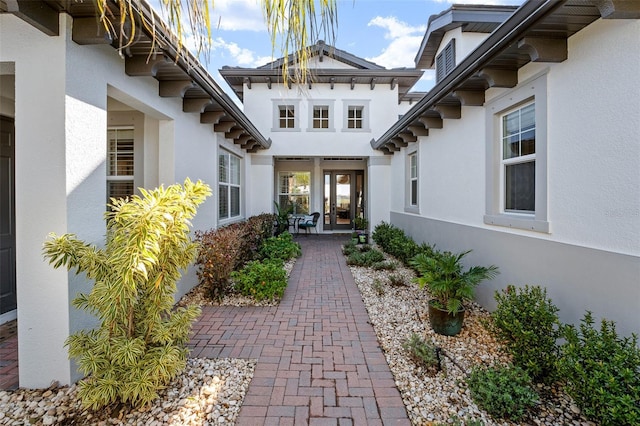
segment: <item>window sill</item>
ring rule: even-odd
[[[333,128],[309,128],[308,127],[307,132],[335,132],[335,129]]]
[[[533,218],[529,218],[506,214],[502,214],[498,215],[484,215],[484,224],[493,225],[525,230],[543,233],[550,233],[550,225],[548,221],[537,220]]]
[[[404,210],[406,214],[407,213],[416,214],[420,214],[420,211],[418,206],[405,206]]]
[[[371,130],[367,128],[344,128],[343,127],[342,132],[371,132]]]

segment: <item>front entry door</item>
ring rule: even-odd
[[[14,157],[15,153],[14,140],[14,120],[0,115],[0,315],[16,309],[16,289],[15,256],[16,241],[15,234],[15,197],[14,193],[15,189],[14,180],[15,174],[14,170],[15,164]]]
[[[364,215],[363,207],[364,203],[363,197],[364,191],[364,175],[362,171],[324,171],[324,230],[350,230],[353,226],[353,218],[357,215]]]

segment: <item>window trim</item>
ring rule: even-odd
[[[311,171],[305,170],[279,170],[277,173],[277,195],[276,203],[280,206],[280,198],[283,196],[291,197],[292,196],[308,196],[308,203],[309,211],[305,214],[311,214],[312,198],[312,180],[313,176]],[[296,174],[299,173],[304,173],[309,175],[309,192],[297,194],[289,192],[282,192],[282,180],[281,176],[285,174],[290,175]],[[294,211],[293,214],[300,214],[300,212]]]
[[[243,158],[225,149],[221,148],[218,153],[217,170],[217,203],[218,207],[217,212],[219,222],[227,222],[236,220],[243,217],[243,179],[242,168]],[[226,176],[227,181],[225,182],[221,181],[220,157],[226,156],[229,166],[231,163],[231,158],[237,159],[238,163],[238,183],[231,182],[231,168],[230,166]],[[220,212],[220,207],[221,186],[225,186],[227,193],[227,216],[222,216]],[[232,216],[231,195],[232,188],[238,188],[238,214]]]
[[[132,187],[131,196],[136,193],[136,181],[135,177],[136,165],[136,143],[135,126],[107,126],[106,167],[106,201],[107,205],[111,203],[112,196],[109,191],[109,186],[110,182],[131,182]],[[120,174],[112,175],[110,174],[111,162],[111,152],[110,145],[111,140],[108,134],[112,131],[131,131],[133,135],[132,138],[132,147],[131,151],[132,159],[132,173],[129,175],[118,175]],[[116,147],[116,158],[118,151]],[[119,140],[116,136],[116,141]]]
[[[510,90],[487,103],[486,112],[486,206],[485,214],[483,219],[485,224],[546,233],[550,233],[550,224],[548,220],[547,147],[547,69],[545,71],[519,84],[514,90]],[[535,103],[536,152],[535,157],[535,211],[531,213],[521,213],[504,211],[504,194],[502,148],[502,117],[507,113],[533,102]]]
[[[273,112],[272,127],[271,132],[297,132],[301,131],[300,120],[300,99],[289,99],[285,100],[281,99],[272,99],[272,106]],[[294,115],[293,117],[294,121],[294,127],[290,128],[289,127],[285,128],[280,128],[280,111],[281,107],[286,107],[289,106],[293,107]]]
[[[420,184],[419,161],[418,149],[415,149],[411,151],[407,151],[406,160],[406,180],[405,178],[406,185],[405,208],[405,212],[419,214],[419,201],[420,199],[419,194]],[[412,182],[416,181],[416,197],[415,204],[413,203],[412,194]],[[412,159],[415,159],[415,176],[413,176]]]
[[[342,132],[370,132],[370,116],[371,114],[369,104],[370,104],[370,100],[343,100],[343,107],[344,110],[343,115],[343,123]],[[362,107],[362,128],[348,128],[349,120],[349,109],[355,107]]]
[[[309,102],[309,114],[307,131],[312,132],[335,132],[334,119],[334,100],[313,100]],[[326,107],[328,110],[328,128],[314,128],[314,113],[316,107]]]

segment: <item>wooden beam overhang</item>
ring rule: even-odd
[[[251,136],[250,135],[245,133],[246,134],[240,135],[236,140],[235,138],[234,143],[242,145],[246,144],[251,138]]]
[[[331,79],[330,77],[330,89],[333,90],[334,88],[335,80],[336,79],[332,77]]]
[[[451,93],[457,98],[458,98],[462,106],[480,106],[484,105],[485,101],[485,91],[475,90],[456,90]]]
[[[59,29],[59,12],[51,8],[46,2],[39,0],[5,0],[7,11],[13,14],[49,36],[58,36],[60,32]]]
[[[217,110],[213,111],[206,111],[201,113],[200,118],[200,123],[205,124],[214,124],[214,125],[218,123],[222,117],[225,117],[226,115],[225,111],[220,110]]]
[[[568,57],[567,38],[549,38],[525,37],[518,41],[518,47],[528,53],[532,62],[549,62],[556,63],[565,61]]]
[[[246,77],[243,79],[244,83],[249,90],[251,89],[251,79],[248,77]]]
[[[72,35],[72,39],[75,43],[83,45],[112,44],[113,39],[110,33],[106,31],[104,25],[100,23],[97,17],[88,17],[84,18],[76,18],[73,20]]]
[[[372,78],[370,84],[370,89],[373,90],[375,89],[375,87],[377,79],[376,78]]]
[[[272,88],[272,82],[270,77],[266,77],[266,79],[265,79],[269,90],[270,89]]]
[[[414,134],[409,131],[405,131],[398,134],[398,137],[405,143],[405,147],[409,143],[417,142],[417,137],[413,135]]]
[[[125,56],[125,73],[130,76],[150,76],[155,77],[161,65],[169,63],[162,53],[154,57],[147,55],[141,55]]]
[[[398,83],[398,79],[397,78],[393,78],[391,81],[390,86],[390,90],[394,90]]]
[[[235,127],[230,130],[231,131],[225,132],[225,138],[235,140],[243,134],[244,134],[244,130],[239,127]]]
[[[443,121],[441,117],[437,117],[424,115],[419,117],[418,116],[418,121],[424,125],[426,129],[442,129],[443,127]]]
[[[206,107],[210,105],[214,104],[214,100],[209,97],[204,98],[183,98],[183,112],[188,113],[203,113]]]
[[[355,90],[354,89],[356,83],[356,79],[352,77],[351,79],[350,86],[351,90]]]
[[[432,109],[439,113],[442,119],[461,119],[461,105],[440,104],[436,104]]]
[[[408,143],[403,140],[402,138],[398,137],[393,137],[389,142],[394,145],[397,150],[401,150],[400,149],[408,146]]]
[[[422,124],[418,123],[418,124],[409,125],[407,128],[413,135],[417,137],[422,136],[428,136],[429,134],[429,129],[424,127]]]
[[[478,71],[477,76],[486,80],[489,87],[512,88],[516,86],[518,82],[518,71],[515,69],[506,69],[484,68]]]
[[[196,87],[191,79],[186,80],[159,80],[159,97],[184,97],[187,90]]]
[[[603,19],[640,19],[640,2],[629,0],[596,0],[595,3]]]
[[[230,131],[231,129],[235,127],[237,123],[234,121],[222,121],[214,125],[214,131],[216,132],[220,132],[225,133]]]

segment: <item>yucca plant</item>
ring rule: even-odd
[[[53,235],[44,243],[44,255],[55,268],[63,267],[85,273],[95,284],[89,294],[78,294],[73,303],[76,308],[85,310],[97,316],[101,325],[93,330],[84,330],[71,335],[66,341],[70,357],[77,361],[79,370],[88,377],[79,383],[79,394],[85,406],[97,409],[115,402],[129,403],[134,406],[145,405],[157,397],[157,393],[185,367],[187,352],[186,346],[192,322],[200,315],[200,309],[195,306],[173,310],[176,282],[181,276],[180,270],[186,268],[195,258],[197,246],[190,238],[190,221],[196,213],[197,208],[211,192],[208,186],[199,181],[194,183],[187,179],[183,185],[174,185],[149,191],[140,188],[141,196],[133,196],[129,199],[111,199],[111,211],[106,213],[107,223],[107,235],[105,248],[98,248],[81,241],[73,234]]]
[[[463,272],[462,260],[471,250],[457,254],[446,252],[441,252],[434,256],[424,253],[417,254],[409,264],[421,275],[414,280],[423,288],[426,287],[432,299],[435,306],[452,314],[461,310],[464,302],[473,299],[475,287],[484,280],[494,278],[498,273],[498,268],[494,264],[488,267],[474,266]]]

